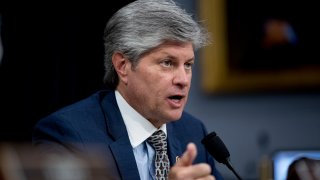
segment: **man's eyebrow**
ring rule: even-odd
[[[179,58],[175,56],[168,53],[164,53],[165,57],[164,55],[165,58],[175,59],[179,59]],[[195,56],[192,57],[186,61],[195,61]]]
[[[187,60],[188,61],[195,61],[195,57],[193,57]]]

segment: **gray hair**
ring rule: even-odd
[[[105,59],[104,64],[105,68],[104,83],[110,88],[115,89],[120,81],[112,63],[112,57],[115,52],[120,52],[135,66],[143,55],[153,49],[166,42],[180,42],[178,43],[192,42],[194,50],[196,50],[203,46],[207,45],[209,41],[209,35],[205,29],[197,22],[183,9],[176,5],[175,1],[169,0],[136,0],[117,11],[107,23],[104,33]]]

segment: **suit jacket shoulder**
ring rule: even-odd
[[[104,172],[112,173],[111,179],[139,179],[139,174],[132,149],[126,129],[115,99],[114,91],[100,91],[87,98],[63,108],[40,120],[36,125],[34,129],[32,138],[33,144],[47,154],[54,153],[62,154],[71,152],[95,158],[104,162],[106,170]]]

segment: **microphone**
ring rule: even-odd
[[[227,148],[223,142],[220,138],[215,132],[211,132],[211,133],[204,137],[201,142],[205,147],[208,152],[220,163],[222,163],[226,165],[234,174],[238,179],[238,180],[242,180],[240,176],[238,174],[234,169],[231,164],[230,159],[230,154]]]

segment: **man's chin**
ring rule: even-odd
[[[182,111],[179,112],[175,112],[169,115],[171,116],[168,118],[170,122],[171,121],[176,121],[180,119],[182,115]]]

